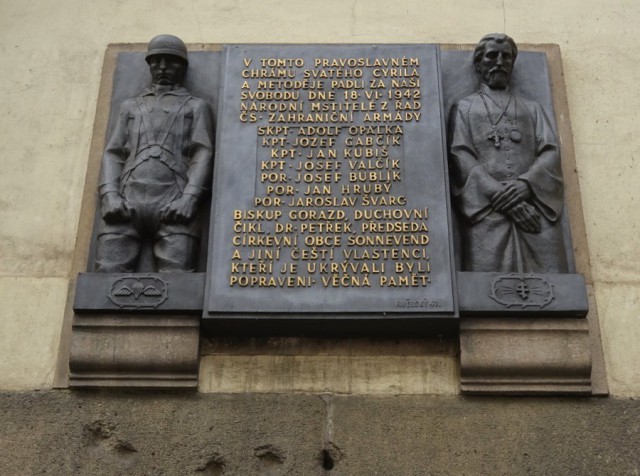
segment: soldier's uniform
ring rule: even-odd
[[[103,159],[100,183],[100,196],[110,192],[118,192],[124,198],[131,217],[129,221],[114,223],[101,222],[99,226],[96,256],[96,270],[111,272],[135,272],[143,240],[152,240],[158,271],[192,271],[201,227],[198,217],[187,224],[167,223],[160,220],[160,209],[185,193],[199,198],[208,188],[211,174],[213,150],[213,128],[211,110],[206,101],[193,97],[183,86],[158,94],[152,87],[137,98],[125,100],[122,104],[115,127],[109,138]]]

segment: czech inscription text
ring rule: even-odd
[[[406,196],[403,144],[406,124],[421,122],[423,109],[419,57],[316,57],[311,59],[274,57],[244,58],[237,84],[240,89],[239,120],[245,127],[254,127],[257,138],[256,184],[252,208],[233,210],[233,250],[229,260],[229,287],[299,288],[322,287],[426,287],[430,284],[429,207],[410,208]]]
[[[436,45],[236,45],[226,48],[223,89],[218,128],[209,267],[208,315],[220,313],[239,317],[259,314],[393,313],[438,316],[454,313],[452,259],[442,103],[439,70],[439,51]]]

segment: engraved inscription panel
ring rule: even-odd
[[[454,312],[450,221],[438,52],[436,45],[264,46],[260,45],[234,45],[226,49],[216,157],[206,313],[415,313],[447,315]]]

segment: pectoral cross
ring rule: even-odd
[[[505,137],[502,135],[494,128],[492,132],[489,134],[488,139],[494,141],[494,146],[497,148],[501,147],[500,146],[500,141]]]

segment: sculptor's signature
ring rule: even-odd
[[[396,301],[396,308],[408,308],[412,309],[419,308],[425,308],[436,309],[441,307],[439,301],[435,300],[421,299],[423,300],[408,299]]]

